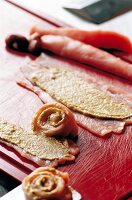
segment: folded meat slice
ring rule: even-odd
[[[132,79],[132,64],[128,63],[113,55],[100,49],[99,49],[87,44],[85,44],[77,40],[72,39],[68,37],[64,36],[45,35],[41,37],[41,47],[50,51],[56,54],[82,63],[87,64],[100,69],[107,72],[120,76],[131,81]]]
[[[94,134],[99,135],[97,136],[102,136],[102,137],[106,135],[110,135],[112,133],[118,134],[122,133],[123,130],[125,125],[125,122],[121,121],[113,120],[103,119],[88,117],[83,115],[79,113],[75,113],[75,118],[77,122],[79,123],[77,124],[79,124],[86,129],[86,128]],[[83,122],[81,123],[78,122]]]
[[[84,128],[94,134],[98,136],[104,137],[102,136],[108,135],[112,133],[118,134],[122,133],[123,130],[126,123],[125,120],[123,121],[114,120],[104,119],[95,118],[89,117],[79,113],[73,111],[73,112],[75,116],[76,122],[77,120],[78,125]],[[18,84],[23,87],[28,89],[34,92],[44,103],[55,102],[55,100],[48,94],[40,88],[36,86],[32,85],[32,83],[25,79],[20,80],[22,81],[19,80]],[[130,120],[129,118],[128,120],[128,125]],[[130,122],[131,125],[132,123],[132,122]]]
[[[49,28],[51,29],[40,28],[35,26],[30,29],[31,38],[33,34],[35,34],[40,37],[46,35],[55,35],[66,36],[71,38],[96,47],[106,49],[116,49],[124,52],[131,53],[132,53],[132,44],[130,40],[125,36],[116,32],[103,30],[92,30],[92,31],[76,29],[77,28]]]
[[[71,161],[75,160],[75,155],[79,154],[79,149],[75,143],[73,141],[65,139],[59,139],[48,137],[43,133],[41,132],[35,132],[31,131],[29,132],[8,122],[3,119],[0,118],[0,142],[1,142],[17,150],[22,156],[34,161],[35,162],[40,165],[43,166],[47,165],[48,166],[56,166],[59,164],[63,164],[67,161]]]

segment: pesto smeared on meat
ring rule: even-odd
[[[73,71],[62,69],[64,68],[52,68],[48,67],[50,68],[45,68],[42,70],[37,71],[31,75],[31,81],[35,83],[38,86],[45,91],[52,97],[59,102],[62,103],[72,110],[79,112],[85,115],[90,116],[101,118],[107,118],[120,119],[127,118],[131,116],[132,116],[132,109],[123,103],[116,102],[113,98],[104,92],[92,86],[88,83],[79,77],[75,75]]]

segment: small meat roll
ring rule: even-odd
[[[59,103],[54,102],[52,103],[47,103],[45,104],[38,110],[33,118],[32,123],[32,130],[35,131],[42,131],[48,136],[60,136],[65,137],[69,135],[73,136],[71,137],[77,136],[78,128],[78,127],[73,114],[67,107]]]
[[[72,195],[72,191],[70,186],[68,186],[68,183],[69,177],[68,173],[59,171],[54,168],[50,167],[40,167],[23,179],[22,186],[26,199],[27,200],[41,200],[39,199],[48,200],[73,200]]]

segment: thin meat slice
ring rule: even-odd
[[[91,132],[92,133],[98,136],[104,136],[108,135],[112,133],[118,134],[122,133],[123,129],[124,129],[125,123],[124,121],[112,120],[106,120],[89,117],[79,113],[75,112],[73,112],[75,116],[75,118],[78,124],[79,125],[84,128]],[[44,103],[55,102],[55,100],[49,95],[44,91],[38,87],[33,85],[32,84],[32,83],[25,79],[24,79],[20,81],[19,79],[18,83],[19,85],[32,91],[39,96],[39,97]]]
[[[123,120],[122,122],[117,120],[111,120],[103,119],[88,117],[79,113],[75,113],[75,118],[79,125],[88,130],[94,134],[102,137],[108,135],[110,135],[112,133],[117,134],[121,134],[123,131],[125,126],[125,122]]]
[[[69,140],[65,139],[59,139],[48,137],[43,133],[41,132],[37,132],[29,131],[31,132],[26,131],[23,129],[12,124],[11,124],[5,120],[0,118],[0,142],[4,143],[18,151],[22,156],[34,161],[38,164],[42,166],[48,165],[49,166],[56,166],[59,164],[63,164],[67,161],[73,161],[75,160],[75,156],[79,153],[79,149],[75,143]]]
[[[44,29],[36,27],[32,27],[30,31],[30,33],[31,35],[35,33],[40,37],[44,35],[55,35],[66,36],[76,40],[78,40],[84,43],[89,44],[96,47],[106,49],[114,49],[119,50],[123,52],[132,53],[132,44],[130,40],[125,36],[116,32],[103,30],[92,30],[94,31],[83,30],[72,28],[60,28]]]
[[[42,37],[41,38],[41,44],[42,48],[47,49],[54,53],[59,55],[68,58],[78,61],[82,63],[88,64],[95,67],[108,72],[112,73],[130,80],[131,82],[132,80],[132,64],[130,64],[102,50],[96,48],[90,45],[87,45],[83,43],[76,40],[74,40],[65,36],[58,36],[50,35],[46,35]]]
[[[132,116],[132,110],[130,106],[128,106],[107,94],[106,93],[106,92],[100,90],[92,85],[88,84],[87,81],[84,80],[73,73],[73,71],[62,68],[55,67],[55,68],[50,67],[48,68],[44,68],[43,70],[39,70],[31,74],[30,79],[31,82],[34,83],[49,94],[52,97],[59,102],[63,104],[72,110],[83,114],[87,116],[98,117],[96,118],[118,119],[124,119],[129,117]]]
[[[60,161],[56,159],[52,160],[48,161],[50,160],[43,160],[34,155],[32,155],[28,153],[21,148],[16,145],[13,144],[5,141],[1,139],[0,138],[0,143],[3,144],[4,144],[9,147],[15,150],[16,151],[23,157],[34,162],[35,163],[40,166],[50,166],[54,167],[58,166],[59,162]]]
[[[104,92],[115,99],[118,103],[122,102],[130,107],[132,107],[132,96],[131,91],[127,90],[125,90],[121,87],[117,86],[113,81],[109,83],[106,79],[105,81],[102,79],[98,80],[85,71],[81,71],[76,68],[75,69],[70,67],[71,68],[67,67],[65,69],[69,71],[69,70],[73,72],[74,76],[76,76],[81,79],[82,79],[87,82],[89,86],[100,90]],[[20,68],[22,73],[22,77],[19,77],[18,80],[19,81],[22,79],[26,85],[27,82],[27,86],[34,87],[34,89],[37,88],[33,82],[31,84],[31,80],[32,74],[36,73],[38,71],[42,71],[46,69],[55,68],[56,68],[56,63],[55,65],[47,63],[45,56],[43,54],[34,61],[30,61],[25,65],[24,65]],[[48,97],[50,96],[46,93],[44,93],[43,95],[45,98],[45,102]],[[52,99],[51,102],[53,102],[53,98],[50,99]],[[38,92],[38,89],[37,90]]]

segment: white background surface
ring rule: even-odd
[[[21,185],[19,186],[13,190],[2,197],[0,199],[3,200],[25,200],[24,194],[22,190]]]

